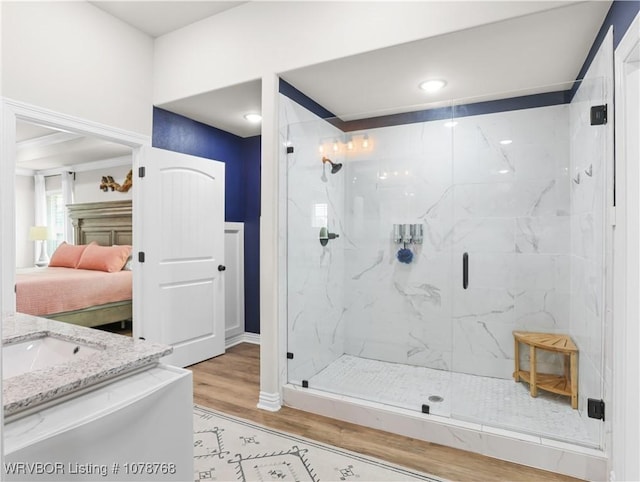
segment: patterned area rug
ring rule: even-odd
[[[194,478],[196,482],[217,481],[307,481],[311,482],[326,481],[387,481],[391,482],[408,481],[423,481],[442,482],[442,479],[417,472],[376,459],[262,426],[200,406],[194,406]]]

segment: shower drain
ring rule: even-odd
[[[428,400],[432,402],[441,402],[445,399],[444,398],[438,395],[433,395],[428,397]]]

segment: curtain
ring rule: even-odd
[[[45,176],[40,174],[34,174],[35,198],[35,225],[39,226],[43,226],[47,225],[46,202],[46,195]]]
[[[61,183],[62,181],[62,189],[63,205],[66,206],[73,203],[73,188],[75,177],[75,173],[66,171],[62,173]],[[68,215],[67,215],[65,209],[64,226],[65,241],[69,243],[73,243],[73,227]]]

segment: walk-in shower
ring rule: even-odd
[[[288,97],[281,96],[281,109],[287,120],[281,131],[282,141],[293,147],[281,160],[286,179],[287,301],[287,380],[289,384],[414,412],[597,448],[602,444],[602,422],[588,417],[587,400],[603,398],[604,283],[606,181],[608,174],[608,125],[591,122],[591,107],[608,103],[608,89],[602,78],[592,78],[566,91],[523,97],[504,95],[501,102],[457,101],[448,106],[422,112],[422,121],[384,123],[379,120],[369,129],[364,120],[352,131],[348,124],[321,119]],[[579,407],[573,410],[570,397],[543,388],[534,398],[527,383],[514,381],[514,331],[568,335],[578,347]],[[564,355],[539,349],[536,362],[537,371],[561,379],[565,376]],[[318,157],[333,167],[342,165],[341,175],[318,180]],[[520,366],[530,369],[528,349],[521,348]],[[318,243],[318,233],[336,233],[331,242]],[[331,152],[331,161],[321,153]]]

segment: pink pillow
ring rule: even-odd
[[[108,272],[114,272],[122,270],[131,252],[132,247],[127,245],[113,246],[101,246],[92,244],[87,246],[82,255],[77,266],[78,269],[97,270]]]
[[[51,258],[49,264],[50,267],[61,267],[76,268],[84,251],[88,245],[72,245],[65,242],[62,242],[56,249]]]

